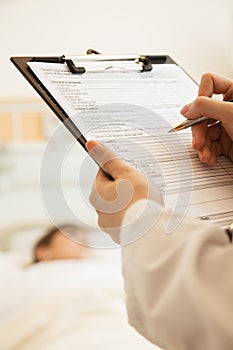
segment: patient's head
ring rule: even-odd
[[[63,225],[65,226],[55,227],[51,228],[47,233],[47,234],[40,239],[35,246],[34,251],[34,262],[46,261],[66,259],[83,259],[88,257],[89,253],[85,236],[85,231],[81,228],[71,225]]]

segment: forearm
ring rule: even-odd
[[[178,350],[189,349],[192,342],[192,349],[222,349],[227,350],[232,348],[233,338],[231,323],[233,314],[232,305],[233,282],[229,279],[229,275],[233,274],[233,253],[232,248],[225,233],[214,227],[202,224],[195,220],[185,219],[179,226],[174,233],[167,235],[165,233],[170,214],[164,211],[153,227],[142,237],[123,247],[122,252],[123,270],[127,300],[127,305],[130,323],[142,334],[152,342],[168,350]],[[147,222],[154,209],[155,216],[160,208],[156,203],[150,203],[150,209],[143,214],[141,220]],[[144,201],[135,204],[126,214],[124,224],[128,219]],[[125,226],[121,233],[122,240],[127,229],[135,232],[138,227],[133,224]]]

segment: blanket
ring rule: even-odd
[[[109,350],[148,350],[157,348],[139,335],[136,331],[127,324],[127,319],[123,287],[123,282],[119,265],[96,259],[83,261],[70,260],[38,263],[25,268],[19,267],[12,267],[7,270],[5,261],[3,268],[0,259],[1,272],[0,277],[1,281],[0,320],[0,350],[92,350],[96,349]]]

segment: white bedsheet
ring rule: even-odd
[[[11,263],[7,265],[6,259],[0,259],[1,270],[0,277],[1,296],[0,301],[0,350],[6,350],[88,350],[100,349],[105,350],[144,350],[157,348],[145,340],[132,329],[127,323],[122,280],[120,268],[116,264],[98,260],[78,261],[60,261],[36,264],[24,269]]]

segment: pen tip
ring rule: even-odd
[[[168,133],[172,133],[178,130],[175,128],[173,128],[169,130]]]
[[[183,125],[177,125],[177,126],[169,130],[168,133],[173,133],[184,129]]]

